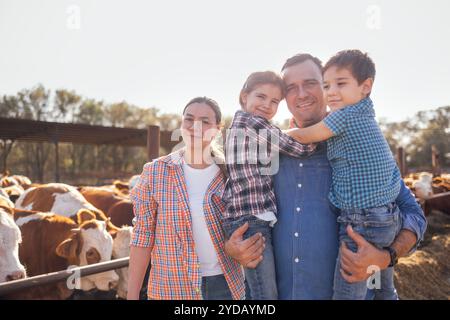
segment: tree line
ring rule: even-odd
[[[69,123],[109,126],[116,127],[145,128],[150,124],[160,126],[160,130],[173,130],[180,126],[181,119],[178,114],[164,113],[156,107],[139,107],[123,101],[115,103],[106,103],[100,100],[85,98],[75,92],[64,89],[58,89],[52,93],[42,85],[38,85],[30,89],[23,89],[15,95],[4,95],[0,97],[0,117]],[[146,160],[146,148],[109,145],[84,145],[65,143],[59,143],[59,162],[62,181],[78,184],[96,184],[116,178],[125,178],[140,172]],[[55,163],[54,144],[42,142],[27,142],[0,140],[1,155],[3,172],[7,169],[12,173],[26,175],[36,182],[53,181]],[[168,151],[161,149],[162,154]]]
[[[158,125],[162,131],[171,131],[180,127],[181,119],[180,114],[166,113],[155,107],[143,107],[130,104],[125,101],[114,103],[106,103],[101,100],[83,97],[72,90],[59,89],[52,92],[40,84],[30,89],[23,89],[15,95],[4,95],[0,97],[0,117],[11,118],[120,127],[144,128],[148,125]],[[142,166],[146,161],[146,148],[108,145],[84,145],[60,143],[59,150],[59,160],[61,181],[73,184],[97,184],[108,183],[114,179],[125,179],[131,175],[140,173]],[[420,111],[411,118],[401,122],[389,122],[381,120],[380,125],[394,154],[398,146],[404,146],[407,156],[407,164],[410,169],[424,170],[431,168],[431,149],[434,144],[441,155],[441,166],[447,169],[450,165],[450,132],[449,127],[450,105],[427,111]],[[55,162],[54,147],[52,143],[11,141],[0,139],[1,161],[1,168],[15,174],[23,174],[38,182],[53,181]],[[224,117],[224,128],[229,125],[232,117]],[[285,129],[290,121],[286,120],[282,123],[275,123]],[[160,154],[167,154],[170,150],[161,149]]]

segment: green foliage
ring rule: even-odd
[[[111,104],[93,99],[85,98],[73,91],[58,88],[53,95],[43,85],[39,84],[31,89],[23,89],[15,95],[5,95],[0,97],[0,117],[20,118],[46,121],[65,122],[121,127],[144,128],[149,125],[158,125],[164,131],[171,131],[180,127],[181,119],[180,114],[161,113],[160,109],[153,107],[139,107],[123,101]],[[59,149],[61,180],[72,184],[97,184],[117,178],[125,178],[140,172],[146,160],[146,148],[103,145],[78,145],[61,143]],[[450,167],[450,105],[433,110],[421,111],[406,121],[391,123],[381,119],[380,125],[394,154],[398,147],[404,147],[407,155],[408,168],[431,168],[431,148],[434,144],[440,153],[441,167]],[[0,159],[3,163],[3,169],[7,168],[14,173],[27,175],[36,181],[54,181],[55,154],[53,145],[46,143],[30,143],[0,140]],[[228,116],[222,120],[223,130],[229,127],[232,117]],[[275,124],[282,128],[288,128],[289,120]],[[171,150],[161,150],[161,152],[168,152]]]
[[[109,104],[94,99],[84,98],[75,92],[64,89],[57,89],[53,95],[40,84],[32,88],[22,90],[15,95],[5,95],[0,97],[0,117],[18,118],[35,120],[137,128],[145,128],[149,125],[158,125],[163,130],[173,130],[180,127],[181,119],[180,115],[160,113],[160,109],[153,107],[143,108],[129,104],[125,101]],[[60,143],[59,148],[59,164],[62,181],[75,184],[98,184],[118,178],[125,178],[138,173],[142,170],[142,166],[146,161],[146,148],[105,145],[100,146],[90,145],[80,145]],[[0,140],[0,160],[3,164],[2,169],[8,169],[15,174],[25,174],[36,182],[54,181],[55,156],[54,147],[51,143],[36,143]]]
[[[450,110],[450,106],[444,106],[434,110],[422,111],[418,112],[414,117],[405,121],[396,123],[388,123],[385,121],[380,121],[380,125],[393,153],[399,147],[403,147],[407,155],[407,164],[409,168],[420,168],[422,169],[431,168],[431,151],[432,145],[435,145],[440,154],[441,167],[450,167]]]

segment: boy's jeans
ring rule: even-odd
[[[340,242],[344,241],[349,249],[356,253],[357,247],[354,241],[348,237],[346,230],[347,225],[350,224],[356,232],[362,236],[369,242],[379,248],[390,246],[393,242],[401,227],[400,212],[397,206],[393,203],[385,206],[367,209],[360,209],[342,210],[338,220],[340,224],[339,231],[339,236]],[[336,264],[334,280],[334,292],[333,299],[338,300],[343,300],[347,299],[356,300],[364,300],[368,291],[367,281],[363,281],[355,283],[348,283],[342,276],[340,272],[341,256],[339,252]],[[393,281],[393,267],[381,271],[379,279],[381,280],[376,282],[377,276],[375,276],[375,283],[372,283],[375,288],[375,299],[385,299],[396,300],[398,298]]]
[[[222,225],[228,239],[235,230],[247,222],[249,223],[249,227],[244,236],[244,240],[259,232],[265,237],[265,248],[263,252],[263,259],[255,269],[248,268],[244,268],[246,280],[251,292],[251,300],[277,300],[278,298],[275,274],[275,267],[272,243],[272,232],[269,221],[265,221],[252,215],[247,215],[235,219],[229,218],[223,220]]]

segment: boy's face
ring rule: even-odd
[[[261,84],[263,85],[258,85],[255,89],[248,93],[242,93],[242,101],[244,105],[243,109],[247,112],[266,118],[268,120],[272,119],[275,115],[277,111],[279,103],[282,99],[282,94],[281,89],[277,86],[270,84]]]
[[[370,93],[374,79],[368,78],[359,86],[356,79],[352,74],[348,68],[338,68],[335,66],[331,66],[324,74],[324,82],[323,86],[324,90],[324,95],[326,102],[332,111],[335,111],[347,106],[355,104],[366,97]]]

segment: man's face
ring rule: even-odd
[[[307,60],[303,62],[286,68],[282,74],[286,87],[286,102],[289,110],[294,117],[298,125],[302,127],[310,126],[321,121],[326,116],[326,106],[323,95],[322,82],[322,76],[321,71],[317,65],[311,60]]]

